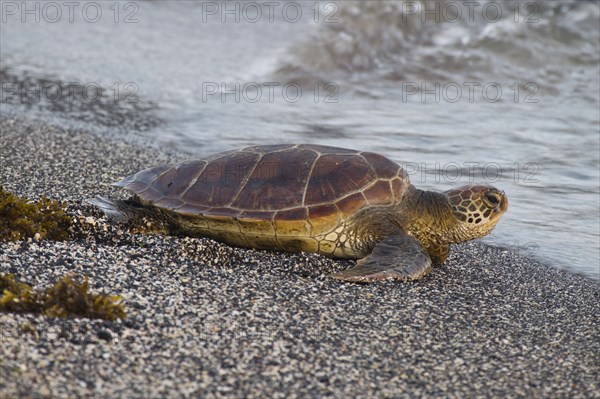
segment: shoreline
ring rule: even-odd
[[[0,125],[1,186],[31,200],[42,196],[69,201],[69,212],[78,215],[78,236],[72,242],[0,242],[0,273],[12,273],[23,282],[44,287],[70,271],[89,276],[91,289],[123,296],[128,319],[112,322],[83,319],[49,319],[38,315],[0,313],[0,397],[292,397],[315,396],[355,397],[472,396],[474,392],[481,396],[592,397],[600,392],[600,360],[596,354],[600,352],[600,282],[554,269],[506,250],[475,243],[454,246],[447,263],[416,283],[388,282],[365,285],[341,283],[325,276],[351,264],[311,254],[289,254],[231,248],[208,239],[132,234],[108,223],[100,211],[83,202],[97,195],[116,197],[125,195],[108,184],[145,167],[182,160],[176,155],[80,131],[54,127],[19,117],[1,116]]]

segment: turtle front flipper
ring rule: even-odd
[[[431,269],[432,263],[431,259],[418,240],[405,234],[402,232],[398,232],[380,241],[374,248],[371,254],[362,259],[358,260],[356,266],[344,271],[332,274],[331,277],[341,280],[353,282],[372,282],[380,280],[392,279],[409,280],[416,280],[422,277]]]

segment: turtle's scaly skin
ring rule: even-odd
[[[405,171],[397,164],[378,154],[316,145],[269,145],[258,146],[217,154],[207,159],[185,162],[178,165],[165,165],[144,170],[115,184],[137,194],[142,203],[170,211],[166,213],[183,233],[198,236],[208,236],[235,246],[275,250],[315,252],[334,257],[356,258],[364,256],[370,248],[362,248],[359,238],[349,230],[349,220],[363,209],[373,207],[387,207],[400,204],[411,185]]]

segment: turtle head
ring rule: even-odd
[[[460,241],[465,241],[485,236],[493,230],[497,223],[508,208],[508,201],[504,192],[492,186],[479,184],[460,187],[444,192],[448,199],[453,213],[459,223],[461,233],[459,235]]]

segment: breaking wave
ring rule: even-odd
[[[551,92],[557,90],[557,85],[566,80],[570,82],[572,90],[582,85],[589,89],[590,79],[597,82],[600,8],[598,3],[585,1],[558,3],[543,1],[517,3],[513,1],[485,1],[475,2],[426,0],[411,1],[337,2],[337,11],[333,16],[339,23],[320,23],[308,38],[294,45],[277,69],[276,74],[279,80],[299,82],[342,80],[352,82],[437,81],[500,79],[536,81],[539,86]]]

